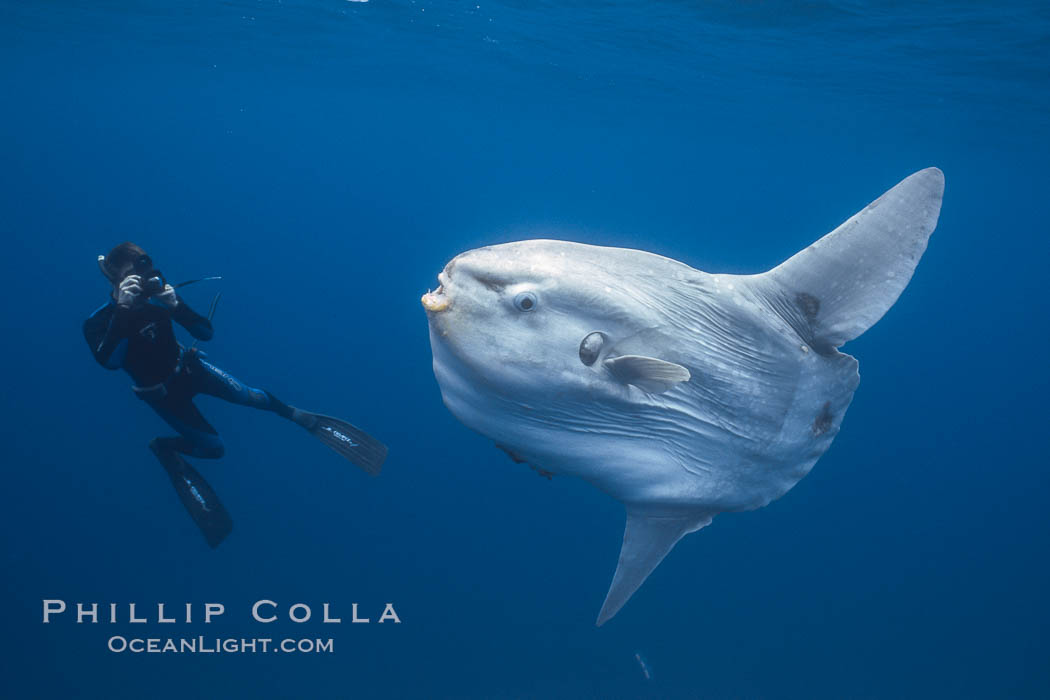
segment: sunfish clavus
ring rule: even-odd
[[[488,437],[515,459],[546,474],[578,475],[625,504],[627,517],[619,563],[597,622],[600,626],[618,611],[683,535],[706,526],[717,513],[756,509],[783,495],[805,476],[836,436],[859,381],[857,360],[837,349],[869,328],[885,314],[909,282],[938,219],[945,181],[940,170],[930,167],[911,175],[826,236],[766,273],[754,275],[709,274],[649,252],[549,240],[527,240],[471,250],[455,257],[438,277],[441,286],[421,298],[429,320],[434,371],[446,406],[464,424]]]

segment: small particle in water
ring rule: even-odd
[[[641,669],[643,675],[646,681],[650,681],[652,676],[651,672],[651,668],[645,658],[641,654],[640,652],[635,652],[634,657]]]

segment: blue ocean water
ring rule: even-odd
[[[1046,697],[1050,692],[1047,394],[1047,196],[1050,180],[1050,8],[1039,2],[555,2],[290,1],[33,3],[1,1],[0,219],[7,318],[2,529],[4,697],[188,698],[192,697],[733,698]],[[711,272],[767,270],[832,228],[911,172],[933,164],[945,170],[947,186],[940,224],[909,288],[881,322],[845,349],[859,359],[862,383],[834,446],[790,494],[757,512],[725,515],[680,544],[617,617],[600,629],[593,624],[615,565],[623,528],[622,506],[580,481],[539,478],[456,421],[444,408],[432,373],[426,320],[418,300],[450,257],[469,248],[534,236],[647,249]],[[132,395],[126,375],[100,370],[81,339],[80,324],[109,294],[93,258],[128,238],[143,245],[172,279],[222,274],[223,281],[186,288],[188,302],[202,309],[222,290],[209,358],[239,377],[306,408],[346,417],[391,445],[384,473],[374,480],[276,417],[204,398],[198,403],[227,442],[224,460],[196,463],[234,514],[235,533],[215,552],[207,548],[145,445],[168,429]],[[131,654],[106,651],[111,635],[332,638],[333,654]],[[41,624],[41,600],[141,605],[223,602],[228,612],[213,624]],[[258,599],[312,605],[315,620],[252,623],[248,609]],[[374,624],[385,602],[394,602],[402,624]],[[343,625],[316,621],[326,601]],[[354,601],[373,624],[349,624]]]

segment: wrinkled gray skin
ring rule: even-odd
[[[827,236],[766,274],[740,276],[702,273],[679,262],[645,252],[549,240],[529,240],[473,250],[455,257],[439,276],[440,288],[423,296],[430,324],[434,370],[446,405],[461,422],[488,437],[515,458],[547,473],[580,476],[626,505],[627,523],[619,564],[597,624],[602,624],[616,613],[683,534],[705,527],[718,512],[756,509],[783,495],[810,470],[834,439],[859,380],[856,360],[836,349],[874,324],[893,304],[910,279],[939,215],[944,175],[932,167],[912,175]]]

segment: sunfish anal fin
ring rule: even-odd
[[[617,613],[670,551],[683,535],[696,531],[709,524],[713,518],[708,514],[662,515],[655,513],[628,510],[623,542],[617,568],[605,600],[596,622],[600,627]]]
[[[691,377],[689,370],[681,365],[656,358],[638,355],[624,355],[606,360],[602,363],[619,381],[636,386],[644,391],[651,393],[664,393],[680,383],[689,381]]]

